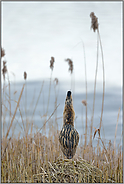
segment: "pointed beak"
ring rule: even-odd
[[[67,97],[70,97],[71,95],[71,91],[68,91],[67,93]]]

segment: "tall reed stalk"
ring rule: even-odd
[[[8,137],[10,130],[12,126],[13,122],[15,118],[16,113],[19,106],[19,105],[22,95],[24,88],[25,84],[24,84],[21,91],[17,104],[15,111],[13,116],[9,127],[6,134],[6,139]]]
[[[92,136],[93,122],[94,116],[95,102],[96,88],[97,75],[98,67],[98,62],[99,48],[99,43],[98,34],[97,37],[97,53],[96,66],[95,78],[94,89],[94,94],[93,103],[93,107],[91,121],[91,125],[90,138],[90,143],[92,147]]]
[[[86,108],[86,112],[85,119],[86,119],[85,122],[85,142],[84,147],[86,147],[87,143],[87,73],[86,62],[85,49],[83,41],[82,42],[84,54],[84,58],[85,72],[85,80],[86,94],[86,106],[85,104]]]
[[[102,107],[101,114],[100,125],[99,129],[101,129],[102,121],[103,112],[104,104],[105,88],[105,75],[104,62],[104,58],[102,44],[101,39],[99,31],[99,27],[97,30],[97,32],[99,37],[101,52],[102,56],[102,60],[103,74],[103,90],[102,103]]]
[[[103,75],[103,90],[102,101],[102,105],[101,114],[100,121],[99,130],[101,130],[102,121],[103,113],[104,102],[105,88],[105,76],[104,63],[104,59],[102,45],[101,39],[100,35],[99,30],[98,18],[95,16],[94,12],[92,12],[90,13],[91,21],[91,28],[93,28],[94,32],[97,30],[98,38],[99,38],[100,46],[102,57],[102,61]],[[99,144],[99,138],[98,140],[98,146]]]

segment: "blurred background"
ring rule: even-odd
[[[97,51],[97,33],[91,30],[91,22],[90,13],[93,11],[98,18],[100,35],[102,42],[104,58],[105,74],[105,95],[101,136],[105,135],[105,139],[108,140],[114,141],[117,122],[118,121],[117,135],[116,142],[120,144],[122,133],[122,51],[122,2],[116,2],[111,2],[1,2],[2,10],[2,31],[1,35],[2,41],[2,46],[5,50],[6,55],[3,57],[7,62],[8,73],[11,86],[11,99],[19,100],[18,98],[24,83],[24,70],[27,74],[26,87],[21,100],[23,118],[25,119],[25,99],[26,97],[27,115],[26,113],[27,118],[32,119],[32,115],[43,81],[44,81],[43,89],[33,119],[35,127],[41,128],[43,121],[42,117],[47,110],[50,82],[51,79],[50,98],[47,119],[54,110],[55,106],[56,94],[57,96],[57,104],[60,104],[57,110],[57,114],[59,130],[62,126],[62,117],[67,90],[72,90],[74,108],[76,115],[75,126],[80,135],[84,135],[85,129],[85,107],[81,101],[86,99],[85,74],[84,47],[83,49],[82,40],[85,48],[85,54],[87,73],[87,91],[88,95],[87,99],[88,109],[88,126],[90,126],[92,113],[93,104],[94,86],[96,65]],[[96,92],[95,109],[94,114],[93,127],[99,128],[102,104],[103,80],[103,74],[101,52],[99,48],[99,55],[97,79]],[[70,58],[73,62],[74,69],[72,75],[68,70],[68,63],[64,60]],[[51,72],[50,65],[51,56],[55,58],[53,72]],[[16,135],[20,130],[19,122],[18,124],[14,119]],[[16,119],[21,122],[20,112],[17,110]],[[16,105],[14,101],[11,101],[12,105],[12,112],[14,112]],[[58,84],[55,84],[54,78],[58,78]],[[9,112],[5,119],[9,122]],[[117,121],[119,109],[120,108],[119,118]],[[2,79],[2,86],[3,84],[3,77]]]

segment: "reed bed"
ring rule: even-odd
[[[31,120],[27,118],[27,105],[26,101],[27,95],[27,85],[26,81],[28,76],[26,72],[24,72],[24,79],[25,81],[23,85],[18,99],[14,98],[15,106],[15,110],[12,114],[12,104],[11,85],[8,76],[8,81],[6,78],[7,72],[7,68],[6,63],[7,62],[3,61],[3,67],[2,72],[3,76],[2,101],[2,128],[1,151],[1,182],[4,183],[26,183],[79,183],[123,183],[123,168],[122,149],[121,144],[116,145],[116,136],[119,117],[120,110],[119,108],[117,119],[117,124],[115,128],[115,139],[114,144],[110,139],[106,142],[102,140],[101,135],[102,119],[104,103],[104,97],[105,93],[104,91],[105,83],[104,74],[105,76],[104,65],[104,60],[102,60],[103,64],[103,93],[101,115],[100,123],[98,129],[97,127],[93,133],[93,121],[95,104],[96,82],[97,71],[98,61],[98,50],[97,53],[97,61],[95,77],[94,88],[94,92],[93,111],[91,119],[91,123],[89,127],[87,125],[87,95],[88,91],[87,87],[86,64],[86,59],[85,62],[85,73],[86,95],[86,99],[82,101],[86,109],[86,113],[85,132],[84,136],[80,136],[80,144],[77,149],[76,153],[73,159],[66,159],[63,155],[61,151],[58,139],[59,133],[57,118],[57,109],[59,105],[58,101],[58,96],[56,88],[59,82],[58,78],[52,79],[52,74],[54,66],[55,58],[51,56],[50,64],[51,74],[49,87],[48,91],[47,108],[46,112],[44,115],[45,119],[40,129],[34,128],[35,126],[33,119],[35,116],[35,111],[39,102],[40,96],[43,95],[42,91],[44,83],[43,81],[41,88],[35,104],[34,110],[31,117]],[[48,111],[50,103],[50,94],[51,90],[52,80],[57,83],[54,84],[55,92],[55,106],[51,115],[48,115]],[[98,24],[97,19],[94,14],[91,14],[92,20],[92,27],[94,31],[97,30],[98,32],[98,39],[100,39],[100,34],[98,28]],[[21,125],[21,132],[19,132],[18,136],[14,138],[15,126],[13,123],[14,120]],[[69,67],[69,71],[73,72],[73,61],[68,58],[66,61],[68,61]],[[25,89],[25,107],[21,106],[22,95],[24,92]],[[16,118],[16,114],[18,110],[21,118],[21,122],[20,124]],[[3,60],[5,55],[5,51],[3,48],[0,52]],[[48,124],[49,128],[48,136],[46,136],[46,124]],[[97,139],[97,146],[94,146],[92,140]],[[97,40],[97,44],[100,41],[100,46],[102,50],[102,44],[100,40]],[[25,108],[25,112],[26,120],[22,113]],[[9,114],[9,120],[6,119],[8,112]],[[10,131],[12,131],[12,135],[10,137]],[[5,127],[8,127],[6,132]],[[72,77],[71,79],[71,86],[72,84]],[[102,59],[103,57],[103,51],[102,53]],[[87,133],[90,132],[90,135]]]
[[[53,126],[51,133],[48,137],[44,136],[40,133],[34,134],[34,138],[30,135],[22,138],[18,137],[18,139],[14,138],[10,140],[11,139],[2,139],[2,146],[1,169],[1,182],[7,182],[16,183],[20,182],[24,183],[26,182],[31,183],[40,182],[60,182],[64,183],[65,182],[69,182],[74,183],[72,182],[91,183],[115,183],[123,183],[123,176],[122,153],[121,146],[116,153],[114,149],[114,145],[112,145],[110,141],[108,147],[104,148],[98,147],[93,147],[87,146],[86,148],[83,146],[78,146],[76,154],[73,160],[70,160],[63,157],[58,140],[59,131],[55,133]],[[97,153],[97,149],[98,151],[98,156]]]

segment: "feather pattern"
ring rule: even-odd
[[[75,155],[77,144],[78,146],[79,139],[79,135],[77,131],[72,125],[68,123],[67,125],[64,125],[59,135],[59,139],[62,151],[65,156],[69,159],[73,158],[74,154]]]
[[[73,103],[71,93],[71,91],[68,91],[65,102],[65,105],[63,115],[63,122],[64,120],[62,130],[60,132],[59,136],[59,140],[61,147],[61,149],[63,153],[68,159],[72,159],[75,154],[76,150],[79,140],[79,135],[77,131],[74,127],[74,123],[75,113],[73,107]]]

